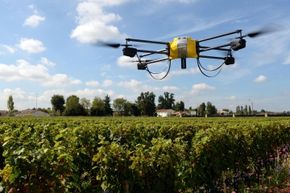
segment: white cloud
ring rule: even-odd
[[[30,4],[29,6],[28,4],[28,8],[33,10],[37,10],[36,9],[34,4]]]
[[[8,45],[2,44],[0,46],[2,51],[3,48],[3,51],[7,52],[11,54],[15,53],[16,51],[17,50],[13,47]]]
[[[76,95],[81,98],[86,97],[84,98],[92,99],[97,96],[102,98],[106,96],[107,95],[111,96],[110,97],[114,95],[114,91],[110,90],[100,89],[91,89],[85,88],[85,89],[74,91],[69,92],[69,95],[73,95],[72,94]]]
[[[26,92],[24,91],[20,88],[10,89],[11,88],[6,88],[2,91],[6,99],[7,98],[9,98],[7,97],[11,95],[15,98],[17,98],[24,99],[26,95]]]
[[[132,79],[128,81],[122,81],[118,83],[118,87],[119,86],[128,90],[130,90],[131,93],[132,91],[137,93],[142,92],[153,91],[151,92],[155,91],[159,91],[163,89],[161,88],[153,87],[145,84],[140,81],[133,79]]]
[[[162,80],[166,80],[165,81],[173,77],[187,75],[192,75],[200,73],[199,69],[197,67],[194,67],[186,69],[170,70],[169,74]],[[153,74],[154,78],[159,79],[163,78],[166,74],[167,73],[167,69],[166,68],[168,67],[164,68],[163,69],[161,72],[159,70],[158,72],[160,72],[159,74]],[[150,79],[151,77],[152,79],[152,77],[148,75]]]
[[[38,26],[41,22],[45,21],[45,17],[40,16],[36,14],[32,15],[25,20],[23,25],[26,26],[34,28]]]
[[[188,4],[189,3],[194,3],[198,1],[199,0],[153,0],[156,1],[159,3],[169,3],[173,2],[184,3]]]
[[[89,82],[85,82],[86,87],[87,86],[93,87],[97,87],[101,84],[97,81],[87,81]]]
[[[191,93],[195,95],[196,95],[202,92],[206,91],[210,91],[215,90],[215,87],[209,85],[205,83],[200,83],[192,85],[192,88]]]
[[[47,86],[65,86],[73,84],[73,85],[82,83],[80,82],[82,81],[72,78],[65,74],[50,74],[49,71],[48,67],[52,67],[48,65],[47,66],[47,61],[49,65],[51,62],[47,59],[42,59],[43,63],[34,65],[25,60],[17,60],[16,64],[0,64],[0,80],[8,81],[27,80],[40,82],[42,85]]]
[[[85,82],[85,85],[91,87],[103,87],[103,88],[112,86],[113,85],[113,81],[109,79],[104,80],[102,83],[101,83],[97,81],[93,81],[95,80]]]
[[[49,76],[44,82],[43,80],[43,85],[46,86],[53,86],[57,85],[59,87],[64,87],[70,85],[74,85],[81,84],[81,81],[77,79],[74,79],[65,74],[56,74],[51,76]]]
[[[232,101],[237,99],[237,97],[235,96],[230,96],[225,99],[227,99]]]
[[[266,81],[267,79],[267,77],[263,75],[259,75],[259,76],[255,78],[254,82],[258,83],[262,83]]]
[[[194,67],[187,69],[183,69],[175,70],[171,71],[170,74],[172,76],[187,75],[194,74],[198,74],[200,72],[198,68],[199,67]]]
[[[9,96],[12,95],[14,103],[14,108],[18,110],[26,109],[27,108],[31,108],[35,107],[36,103],[36,95],[33,93],[28,92],[20,88],[5,88],[2,90],[0,90],[0,109],[4,109],[3,110],[7,109],[7,106],[5,105]]]
[[[178,90],[179,89],[175,86],[163,86],[162,89],[164,92],[174,92]]]
[[[136,62],[133,62],[137,60],[136,58],[132,58],[127,56],[120,56],[117,60],[117,65],[121,67],[137,68],[137,66]]]
[[[48,77],[49,77],[48,70],[45,66],[38,64],[40,65],[32,65],[27,62],[28,61],[22,60],[17,60],[16,64],[9,65],[5,64],[0,64],[0,79],[4,80],[5,81],[24,80],[37,80],[44,79]]]
[[[24,51],[28,52],[29,53],[39,53],[45,51],[46,49],[41,41],[39,40],[34,39],[30,38],[22,38],[19,43],[18,47]]]
[[[132,79],[128,81],[122,81],[117,85],[128,89],[139,90],[139,89],[142,85],[143,84],[139,81]]]
[[[45,57],[42,57],[41,60],[41,64],[42,64],[49,67],[54,67],[56,64],[53,62],[49,60]]]
[[[106,80],[104,80],[102,86],[107,87],[111,86],[113,83],[113,81],[108,79]]]
[[[121,20],[120,16],[114,13],[106,13],[104,10],[105,7],[119,5],[125,2],[125,0],[114,0],[110,1],[100,0],[83,0],[78,4],[77,9],[78,16],[77,19],[78,25],[72,32],[70,37],[77,40],[82,43],[95,43],[103,41],[107,41],[120,39],[125,37],[125,35],[120,33],[119,29],[111,23]]]
[[[284,64],[286,64],[290,65],[290,55],[285,59]]]

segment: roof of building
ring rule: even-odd
[[[26,109],[26,110],[19,111],[15,116],[38,116],[36,117],[41,116],[51,116],[47,113],[42,111],[30,109]]]

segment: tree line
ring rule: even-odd
[[[86,98],[80,98],[74,94],[70,96],[65,99],[63,95],[56,94],[52,96],[50,101],[53,109],[37,109],[58,116],[89,116],[110,116],[114,115],[127,116],[155,116],[157,110],[164,109],[172,109],[181,112],[185,111],[185,103],[182,101],[176,101],[174,97],[174,93],[165,92],[158,97],[158,103],[156,106],[155,101],[156,95],[152,92],[141,92],[134,102],[131,102],[124,98],[117,98],[112,101],[110,97],[107,95],[103,98],[99,97],[95,97],[92,101]],[[218,112],[216,107],[210,102],[204,103],[204,102],[195,108],[189,107],[189,111],[194,111],[196,116],[216,115]],[[258,112],[251,107],[251,105],[240,105],[236,107],[236,111],[234,112],[227,109],[228,115],[232,115],[233,114],[243,116],[256,115]],[[8,115],[12,115],[18,111],[14,109],[14,103],[13,98],[10,94],[7,101]],[[263,108],[260,112],[267,112]]]
[[[37,109],[58,116],[110,116],[114,115],[127,116],[155,116],[157,110],[164,109],[172,109],[181,112],[185,111],[185,103],[182,101],[176,101],[174,97],[174,93],[165,92],[158,97],[158,103],[156,106],[155,101],[156,95],[152,92],[141,92],[139,96],[136,98],[135,102],[131,102],[124,98],[117,98],[112,101],[110,97],[107,95],[103,98],[99,97],[95,97],[92,101],[86,98],[80,98],[74,94],[70,96],[65,99],[63,95],[56,94],[52,96],[50,101],[53,108],[43,109],[39,108]],[[217,110],[215,106],[210,102],[200,104],[197,108],[190,107],[189,110],[196,111],[196,115],[201,116],[217,114]],[[7,101],[7,106],[9,115],[13,115],[13,114],[18,111],[14,109],[14,103],[13,98],[10,94]]]
[[[158,101],[158,105],[155,104],[155,100],[156,96],[153,92],[141,92],[135,101],[136,102],[131,102],[124,98],[117,98],[111,102],[110,98],[107,94],[104,98],[96,97],[91,101],[89,99],[83,98],[80,99],[78,96],[74,95],[69,96],[65,99],[63,95],[54,94],[51,98],[52,111],[54,115],[77,116],[83,115],[100,116],[110,116],[114,114],[124,116],[156,116],[156,109],[173,109],[177,111],[185,111],[185,105],[183,101],[175,101],[174,94],[165,91],[163,96],[159,96]]]

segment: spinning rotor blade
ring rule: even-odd
[[[101,43],[100,45],[102,46],[114,48],[118,48],[122,45],[119,43]]]
[[[105,47],[116,48],[120,48],[121,46],[125,47],[132,46],[134,46],[130,44],[126,44],[114,43],[104,42],[100,42],[95,45],[97,45]]]
[[[269,33],[273,33],[273,32],[277,31],[276,28],[272,27],[265,27],[260,30],[256,31],[254,31],[252,32],[242,36],[242,37],[246,37],[255,38]]]

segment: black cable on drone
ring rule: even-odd
[[[197,65],[200,71],[204,76],[212,78],[210,77],[215,77],[221,72],[222,66],[226,63],[224,62],[216,68],[211,70],[204,68],[201,63],[198,57],[197,60]],[[214,71],[218,71],[213,75],[209,75],[204,72],[205,71],[209,71],[213,72]]]
[[[167,77],[170,71],[171,67],[171,60],[169,60],[169,64],[166,72],[164,76],[160,78],[157,78],[153,75],[157,75],[163,73],[161,72],[153,72],[149,69],[148,65],[146,65],[146,69],[145,69],[153,79],[158,80],[162,80]],[[142,63],[141,59],[137,53],[136,55],[139,63]]]
[[[201,64],[199,59],[197,59],[200,65],[200,67],[204,70],[209,72],[213,72],[218,70],[226,63],[224,62],[215,68],[211,69],[208,69],[206,68]]]
[[[171,67],[171,60],[169,60],[169,62],[167,70],[164,76],[160,78],[157,78],[153,75],[157,75],[162,73],[164,72],[158,72],[160,73],[150,71],[149,67],[147,65],[146,70],[153,79],[158,80],[162,80],[167,77],[170,71]]]

